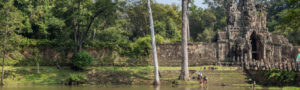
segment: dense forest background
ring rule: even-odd
[[[39,53],[45,48],[51,48],[61,53],[59,57],[52,57],[64,63],[64,58],[69,51],[78,52],[87,48],[103,49],[111,51],[112,56],[126,56],[131,58],[127,62],[142,63],[144,58],[150,55],[151,46],[151,42],[147,8],[147,4],[146,0],[0,0],[0,25],[1,53],[7,53],[7,57],[11,60],[6,63],[9,65],[30,65],[40,58]],[[206,8],[200,8],[196,6],[192,0],[189,6],[190,42],[211,42],[216,32],[223,29],[226,25],[226,12],[224,5],[228,0],[206,0],[203,2],[209,6]],[[256,0],[256,3],[262,3],[265,5],[267,14],[267,26],[270,32],[284,35],[295,45],[300,45],[300,0]],[[153,2],[152,7],[157,43],[172,43],[181,41],[181,7],[177,5],[165,5]],[[31,54],[30,58],[25,58],[20,51],[28,50]],[[27,59],[30,61],[22,62],[19,61]]]

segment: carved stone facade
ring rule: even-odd
[[[227,11],[228,21],[227,19],[228,24],[224,31],[218,32],[216,36],[218,58],[220,62],[233,62],[237,64],[241,65],[248,69],[271,69],[276,68],[274,69],[291,70],[296,70],[295,65],[295,57],[291,55],[295,48],[290,44],[286,38],[280,35],[274,35],[269,32],[266,26],[266,14],[264,10],[264,6],[261,4],[254,5],[254,0],[239,0],[238,7],[236,7],[237,3],[235,2],[231,2],[227,4]]]
[[[230,3],[226,4],[226,8],[228,8],[227,11],[227,13],[226,13],[228,16],[227,21],[227,25],[234,26],[238,26],[240,15],[240,13],[237,7],[236,3],[232,2],[228,2]]]
[[[262,4],[255,5],[253,0],[239,0],[239,3],[235,2],[230,2],[226,4],[228,17],[227,21],[227,25],[224,31],[217,32],[215,37],[212,43],[191,43],[188,45],[189,53],[189,66],[209,65],[213,64],[240,65],[247,69],[262,70],[276,69],[287,70],[296,70],[296,58],[298,51],[297,51],[299,47],[292,46],[288,41],[288,39],[281,35],[275,35],[269,32],[266,26],[266,13]],[[158,45],[158,59],[161,66],[181,66],[181,43],[174,44],[168,43],[170,44],[164,44]]]

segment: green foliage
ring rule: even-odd
[[[4,65],[7,66],[11,66],[16,65],[19,61],[19,60],[5,59]],[[0,62],[0,63],[2,66],[2,62]],[[2,57],[1,58],[2,60]]]
[[[267,17],[267,26],[271,32],[275,31],[277,26],[281,24],[280,22],[284,21],[277,15],[278,14],[283,10],[290,8],[292,8],[290,7],[292,6],[287,3],[291,0],[276,0],[272,1],[268,0],[263,0],[259,1],[257,0],[258,3],[261,3],[265,5],[268,16]]]
[[[300,45],[300,38],[297,37],[300,35],[300,22],[299,24],[300,17],[300,13],[299,15],[300,9],[300,4],[296,2],[298,1],[296,0],[289,0],[288,4],[286,4],[294,7],[292,8],[285,9],[280,12],[277,14],[278,20],[280,23],[275,21],[275,25],[276,25],[274,29],[275,29],[274,33],[281,34],[282,34],[288,37],[289,41],[294,44],[299,45]]]
[[[83,74],[70,74],[67,80],[68,81],[70,85],[72,85],[77,84],[75,85],[86,83],[88,80],[87,76]]]
[[[0,0],[0,40],[4,41],[6,25],[8,25],[7,41],[6,48],[0,48],[1,51],[8,51],[9,59],[18,60],[16,65],[33,65],[35,61],[30,59],[26,60],[22,60],[20,59],[25,59],[21,53],[15,53],[19,50],[31,48],[52,48],[60,53],[60,59],[64,62],[68,52],[76,48],[81,45],[85,48],[93,48],[107,50],[114,53],[103,56],[99,62],[101,64],[112,64],[114,59],[118,57],[126,57],[131,59],[127,62],[133,65],[137,63],[143,63],[147,57],[151,54],[151,42],[148,17],[149,17],[146,5],[146,0],[133,0],[129,1],[119,0],[95,0],[80,0],[80,4],[77,0]],[[226,10],[224,6],[228,0],[204,0],[204,4],[208,4],[208,8],[200,8],[195,5],[194,0],[191,0],[189,7],[189,16],[191,40],[197,42],[211,42],[215,32],[219,30],[223,30],[226,25]],[[255,0],[255,3],[261,3],[265,5],[268,14],[267,19],[267,26],[271,32],[285,35],[293,44],[300,44],[300,39],[298,38],[300,34],[299,23],[299,0]],[[154,24],[157,43],[169,43],[181,41],[181,28],[182,18],[180,6],[174,4],[170,5],[160,4],[154,2],[152,5]],[[54,65],[53,61],[42,61],[41,64]],[[78,42],[82,40],[82,44]],[[0,43],[0,47],[4,46]]]
[[[83,68],[92,64],[93,64],[93,59],[90,54],[86,51],[82,50],[84,51],[82,51],[78,53],[76,53],[72,56],[71,61],[73,65],[74,66],[79,69],[83,69]]]
[[[292,71],[288,71],[274,70],[274,69],[272,70],[263,72],[262,75],[263,73],[265,77],[266,75],[267,80],[273,84],[277,84],[281,85],[279,84],[290,83],[294,83],[296,80],[296,74],[297,76],[296,72]]]
[[[13,65],[17,63],[19,61],[15,60],[10,60],[13,59],[8,57],[14,57],[19,59],[24,58],[18,53],[15,54],[17,55],[13,55],[15,51],[20,49],[18,45],[19,45],[18,40],[19,42],[19,38],[18,35],[14,32],[23,28],[23,24],[21,22],[23,18],[20,11],[15,7],[13,5],[13,1],[9,0],[1,0],[0,3],[0,40],[1,42],[0,47],[1,57],[5,59],[4,64],[9,65]]]
[[[17,32],[25,37],[39,39],[52,39],[57,38],[57,36],[60,32],[61,34],[62,27],[65,26],[65,25],[62,20],[55,17],[53,15],[51,11],[52,7],[53,8],[52,4],[53,6],[54,1],[43,1],[35,0],[37,1],[19,0],[14,0],[14,4],[19,10],[23,12],[25,18],[23,19],[23,23],[25,26],[23,30]]]
[[[25,56],[21,53],[18,51],[13,51],[13,52],[9,54],[10,58],[13,60],[19,61],[20,60],[24,60],[25,58]]]
[[[114,65],[118,65],[120,64],[113,62],[120,57],[119,53],[115,51],[112,51],[112,52],[106,55],[102,56],[99,60],[99,65],[104,66],[110,66]]]
[[[30,49],[31,57],[31,58],[36,64],[40,64],[38,63],[40,62],[42,58],[42,54],[40,52],[38,48],[32,48],[34,49]]]
[[[161,4],[153,3],[151,7],[152,7],[153,13],[154,24],[155,30],[156,35],[160,35],[166,39],[169,39],[180,38],[181,19],[180,14],[179,7],[174,5],[165,5]],[[129,10],[127,11],[129,20],[131,23],[133,35],[134,38],[144,37],[148,35],[150,35],[149,21],[148,20],[149,17],[146,5],[146,2],[142,1],[136,2],[137,5],[135,5],[128,7]]]
[[[114,61],[115,57],[107,55],[103,56],[102,56],[99,61],[99,65],[104,66],[110,66],[114,65]]]
[[[146,56],[148,56],[150,53],[152,47],[151,42],[151,37],[149,34],[148,36],[141,38],[140,38],[133,43],[131,43],[131,46],[133,50],[132,50],[131,54],[137,56],[143,56],[141,57]],[[159,35],[158,35],[154,38],[156,38],[156,43],[158,44],[162,43],[163,39],[163,37]],[[138,54],[140,55],[137,55]]]
[[[132,44],[131,43],[132,48],[133,46],[132,55],[133,53],[135,56],[148,56],[150,54],[151,46],[151,37],[149,36],[145,36],[147,37],[140,38],[137,40]],[[139,54],[140,55],[136,55],[135,54]]]
[[[129,65],[139,66],[140,65],[145,66],[143,65],[148,65],[148,61],[147,63],[146,58],[150,55],[152,46],[151,43],[151,36],[148,35],[148,36],[141,38],[140,38],[134,42],[130,44],[130,49],[125,52],[125,54],[129,55],[131,58],[127,61]],[[163,42],[164,41],[162,36],[158,35],[156,35],[156,43],[158,44]]]
[[[194,41],[209,42],[211,42],[212,41],[213,33],[218,30],[222,30],[225,26],[226,25],[226,21],[225,8],[221,6],[211,6],[210,8],[206,9],[198,8],[192,1],[190,6],[189,9],[191,12],[191,14],[189,14],[190,26],[191,39]]]
[[[123,30],[120,26],[115,26],[117,27],[110,27],[103,30],[97,32],[96,35],[95,40],[91,42],[93,47],[102,48],[104,48],[117,51],[122,50],[122,48],[128,44],[129,42],[129,37],[127,37],[131,34],[127,31]]]
[[[33,66],[37,65],[35,66],[45,65],[49,65],[49,62],[46,62],[46,60],[42,60],[43,58],[43,56],[40,51],[39,48],[29,48],[24,51],[27,52],[27,58],[24,57],[19,51],[15,51],[13,54],[12,59],[13,59],[18,62],[13,65],[17,66]]]
[[[68,35],[73,38],[69,38],[67,39],[72,39],[74,43],[73,43],[76,49],[75,51],[80,51],[83,46],[84,46],[83,43],[87,43],[88,39],[92,36],[91,32],[95,30],[100,30],[97,28],[102,28],[106,26],[106,27],[114,23],[116,10],[118,7],[116,3],[111,0],[81,0],[77,1],[63,0],[58,0],[54,2],[56,3],[55,7],[52,8],[53,12],[56,12],[55,16],[58,18],[63,19],[66,25],[67,26],[63,28],[66,29],[70,32]],[[105,25],[103,27],[102,23],[103,24]]]
[[[215,35],[215,32],[211,29],[206,29],[202,32],[204,33],[199,33],[196,39],[196,41],[199,41],[206,42],[210,43]]]

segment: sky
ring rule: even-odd
[[[181,5],[182,0],[154,0],[158,3],[166,4],[170,4],[174,3],[178,5]],[[203,8],[207,8],[207,5],[203,4],[201,4],[205,1],[203,0],[195,0],[195,4],[199,7]]]

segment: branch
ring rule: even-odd
[[[86,30],[85,31],[84,35],[82,35],[83,37],[81,39],[82,42],[88,34],[88,32],[89,32],[92,25],[96,18],[102,13],[103,13],[106,8],[105,8],[103,9],[102,9],[96,12],[94,16],[93,15],[90,21]]]

